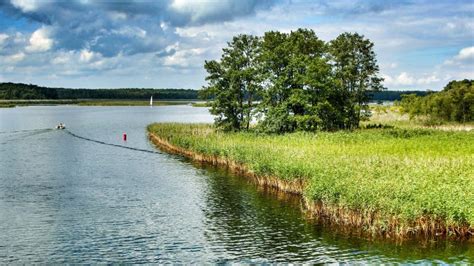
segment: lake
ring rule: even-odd
[[[216,168],[197,164],[178,156],[160,152],[147,139],[146,126],[153,122],[213,122],[207,109],[187,106],[130,107],[33,106],[0,109],[0,263],[100,263],[117,262],[140,263],[213,263],[236,262],[244,263],[297,262],[326,263],[337,262],[386,263],[437,263],[474,262],[474,245],[469,243],[455,243],[447,241],[422,243],[412,242],[400,244],[389,241],[363,239],[355,237],[308,219],[300,209],[299,199],[256,186],[251,181]],[[62,130],[51,130],[60,122],[65,123],[69,131],[79,136],[105,143],[154,152],[147,152],[102,144],[78,138]],[[122,141],[122,133],[127,133],[127,142]]]

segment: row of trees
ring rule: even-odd
[[[147,99],[152,95],[157,99],[191,99],[193,100],[198,98],[198,90],[186,89],[131,89],[79,89],[53,88],[43,87],[31,84],[13,83],[0,83],[0,99],[10,100],[21,99]],[[376,92],[372,91],[367,92],[368,97],[373,101],[390,101],[401,100],[401,95],[414,93],[421,97],[429,93],[425,91],[389,91],[385,90]],[[259,101],[263,98],[259,96],[253,99]]]
[[[199,98],[197,90],[185,89],[101,89],[77,89],[55,88],[42,87],[37,85],[17,83],[0,83],[0,99],[149,99],[151,95],[156,99],[195,99]]]
[[[207,79],[208,83],[202,90],[202,97],[214,99],[211,106],[211,113],[217,116],[215,124],[225,130],[237,131],[249,128],[252,121],[257,121],[259,129],[268,132],[282,133],[300,130],[308,131],[321,130],[352,129],[359,127],[359,122],[369,114],[368,109],[369,91],[376,92],[382,90],[381,79],[378,75],[379,69],[371,41],[356,33],[344,33],[328,43],[321,41],[311,29],[299,29],[288,34],[275,31],[266,32],[263,37],[248,35],[237,35],[224,49],[220,60],[206,61],[204,66],[208,73]]]
[[[412,118],[416,116],[427,116],[431,118],[447,121],[467,122],[474,121],[474,80],[468,80],[466,79],[461,81],[452,81],[446,85],[442,91],[430,94],[426,96],[422,97],[413,94],[403,95],[400,103],[404,112],[409,114]]]
[[[407,90],[403,91],[397,90],[382,90],[384,91],[372,92],[369,93],[369,97],[372,102],[389,101],[399,101],[402,99],[402,95],[410,94],[414,94],[418,96],[425,96],[431,93],[433,93],[433,91],[423,91]]]

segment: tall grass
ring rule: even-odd
[[[474,224],[474,132],[449,132],[421,129],[369,129],[347,132],[296,133],[284,135],[261,135],[254,133],[225,133],[215,130],[212,126],[203,124],[171,124],[152,124],[147,128],[150,132],[178,147],[197,153],[225,158],[244,165],[259,176],[274,176],[285,181],[303,180],[306,185],[303,192],[306,199],[322,203],[329,206],[368,213],[377,214],[377,227],[384,227],[396,220],[398,228],[414,226],[416,222],[427,218],[446,227],[460,227],[472,231]]]

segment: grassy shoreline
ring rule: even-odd
[[[413,236],[422,236],[428,238],[452,236],[471,237],[474,231],[474,132],[445,132],[437,130],[403,129],[375,129],[344,132],[297,133],[284,135],[260,135],[253,133],[224,133],[217,131],[210,125],[194,124],[152,124],[148,128],[152,141],[161,148],[200,161],[221,165],[255,178],[262,184],[276,187],[282,190],[302,194],[311,213],[327,218],[331,223],[352,227],[370,234],[393,238],[403,238]]]

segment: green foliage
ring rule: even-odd
[[[443,90],[439,92],[433,93],[423,97],[420,97],[414,94],[403,95],[400,104],[402,107],[404,112],[409,114],[411,118],[418,116],[429,116],[428,124],[435,124],[444,121],[469,122],[474,120],[474,80],[463,80],[461,81],[453,81],[447,84]]]
[[[261,90],[261,84],[259,66],[257,62],[260,48],[260,39],[254,36],[248,35],[239,35],[233,38],[232,42],[228,43],[228,47],[223,49],[223,53],[220,62],[214,60],[210,61],[206,61],[204,66],[209,75],[205,78],[208,82],[208,86],[204,87],[200,95],[206,98],[212,98],[210,113],[216,115],[215,121],[216,125],[226,130],[235,130],[248,129],[253,116],[254,108],[254,102]]]
[[[257,134],[252,132],[240,132],[224,133],[209,125],[155,124],[149,127],[150,131],[166,139],[173,144],[196,152],[229,158],[250,168],[253,172],[287,180],[304,179],[306,184],[305,197],[309,199],[320,200],[341,210],[354,210],[358,213],[375,213],[375,223],[393,226],[393,218],[397,219],[401,228],[413,227],[413,221],[429,221],[429,226],[444,225],[472,228],[474,223],[474,170],[474,132],[446,132],[422,129],[405,115],[407,124],[394,123],[395,127],[390,125],[392,120],[398,121],[400,106],[371,106],[385,118],[361,124],[370,129],[347,131],[308,133],[300,132],[282,135]],[[372,119],[378,119],[376,114]],[[401,124],[405,128],[398,128]]]
[[[327,91],[331,84],[331,68],[325,57],[326,49],[325,43],[317,38],[313,30],[299,29],[288,34],[277,32],[268,32],[264,34],[261,60],[264,71],[266,89],[263,96],[263,100],[259,110],[264,114],[264,121],[260,124],[260,128],[267,132],[282,133],[298,130],[311,131],[318,129],[321,120],[318,116],[316,105],[328,95]]]
[[[380,83],[382,79],[377,76],[379,70],[376,61],[372,43],[361,35],[345,33],[329,43],[320,40],[311,29],[298,29],[287,34],[276,31],[266,32],[263,37],[244,35],[236,36],[224,51],[220,61],[206,61],[205,68],[208,73],[208,83],[200,96],[213,99],[211,113],[217,116],[215,125],[226,130],[237,131],[248,128],[251,121],[257,120],[259,129],[266,132],[277,133],[324,130],[349,129],[357,128],[360,121],[369,115],[367,104],[371,93],[379,91],[383,89]]]
[[[360,122],[368,113],[368,103],[369,99],[367,91],[379,91],[383,89],[381,82],[383,79],[377,76],[379,71],[375,54],[373,50],[374,44],[363,36],[356,33],[343,33],[334,40],[331,41],[329,46],[330,56],[333,63],[336,83],[340,88],[341,92],[337,95],[343,103],[335,106],[339,107],[345,118],[344,124],[344,128],[357,128]]]
[[[189,124],[151,124],[147,130],[180,147],[203,154],[221,156],[243,164],[256,174],[273,176],[285,180],[304,179],[307,183],[305,197],[343,208],[377,212],[381,219],[397,217],[402,224],[408,224],[419,218],[429,216],[444,222],[448,225],[474,225],[474,146],[474,132],[446,132],[434,130],[408,129],[371,129],[348,131],[309,133],[300,132],[282,135],[257,134],[250,132],[240,132],[224,133],[209,125]]]
[[[163,99],[198,99],[198,90],[180,89],[76,89],[54,88],[41,87],[36,85],[16,83],[0,83],[0,99],[149,99],[152,95],[156,100]]]
[[[411,90],[401,91],[384,90],[380,91],[369,91],[367,94],[371,101],[375,102],[382,101],[399,101],[402,99],[402,95],[407,94],[415,94],[419,96],[424,96],[432,92],[427,91],[409,91]]]

